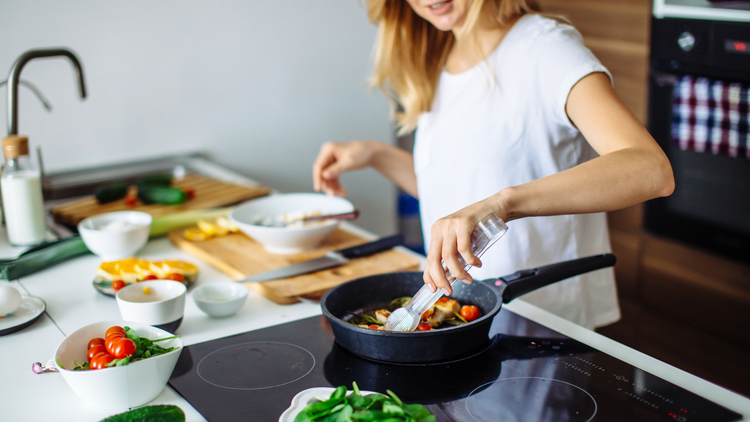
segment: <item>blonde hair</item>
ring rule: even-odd
[[[370,21],[378,27],[374,64],[374,74],[371,80],[371,84],[380,88],[389,100],[391,104],[393,118],[397,123],[399,134],[404,134],[416,128],[418,118],[422,113],[430,111],[436,92],[438,81],[451,48],[458,42],[452,31],[441,31],[415,13],[406,0],[367,0],[368,16]],[[536,0],[472,0],[459,37],[462,42],[472,42],[475,27],[482,12],[491,14],[501,26],[508,26],[517,18],[528,13],[540,13],[541,9]]]

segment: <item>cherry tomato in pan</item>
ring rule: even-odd
[[[125,198],[125,204],[129,207],[135,207],[137,200],[138,199],[134,196],[130,195]]]
[[[379,330],[380,326],[376,324],[370,324],[368,328],[377,330],[378,328]]]
[[[450,299],[448,297],[442,296],[436,301],[439,303],[445,303],[449,301]]]
[[[170,273],[167,278],[173,280],[181,282],[184,282],[184,278],[183,274],[175,273]]]
[[[105,342],[105,339],[103,338],[92,338],[88,344],[87,349],[91,349],[93,346],[97,345],[101,345],[103,346]]]
[[[123,359],[134,354],[136,350],[136,345],[131,339],[125,338],[114,343],[114,345],[111,354],[113,356],[117,359]]]
[[[158,279],[156,275],[150,274],[152,275],[148,275],[144,277],[144,280],[154,280]]]
[[[472,321],[477,319],[480,315],[479,309],[475,306],[469,305],[465,305],[460,309],[460,313],[463,318],[467,321]]]
[[[126,334],[124,329],[122,327],[118,326],[113,326],[109,328],[108,328],[105,334],[105,339],[114,333],[120,333],[124,336]]]
[[[122,280],[118,280],[120,279],[112,281],[112,288],[116,291],[118,291],[124,287],[125,287],[126,283]]]
[[[432,329],[432,327],[429,323],[425,322],[421,322],[417,327],[417,331],[427,331]]]
[[[100,353],[107,353],[106,349],[104,345],[98,344],[88,350],[87,357],[88,362],[90,363],[93,359],[94,357]]]

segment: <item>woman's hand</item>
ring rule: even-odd
[[[446,277],[441,261],[445,263],[452,275],[468,284],[472,282],[472,278],[459,262],[459,254],[467,264],[477,267],[481,267],[482,263],[471,251],[471,234],[479,222],[490,213],[494,212],[506,222],[506,214],[498,194],[487,199],[471,205],[452,214],[436,221],[431,230],[431,238],[428,250],[426,266],[423,276],[424,281],[432,293],[439,287],[447,297],[452,294],[452,288]]]
[[[327,142],[323,144],[316,160],[313,166],[313,181],[315,191],[322,191],[327,194],[331,195],[342,196],[346,195],[346,190],[340,182],[340,175],[348,171],[363,169],[371,165],[371,160],[377,149],[377,143],[370,141],[349,141],[351,142],[337,143]]]
[[[336,143],[329,142],[324,143],[313,166],[313,181],[315,191],[321,191],[330,195],[344,196],[346,192],[340,181],[340,175],[346,172],[372,167],[412,196],[417,196],[416,177],[413,166],[413,155],[397,147],[375,141],[367,141],[357,140],[348,142]]]

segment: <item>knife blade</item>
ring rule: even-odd
[[[294,264],[284,267],[260,273],[239,281],[243,283],[256,282],[261,282],[292,277],[335,267],[346,264],[351,259],[368,256],[403,244],[404,239],[402,234],[397,234],[371,242],[340,250],[328,252],[325,256]]]

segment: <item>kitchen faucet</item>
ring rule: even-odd
[[[78,81],[80,97],[83,99],[86,98],[86,91],[83,71],[79,60],[74,53],[67,49],[60,48],[56,49],[51,49],[29,50],[17,58],[11,69],[8,79],[8,102],[7,106],[8,118],[8,135],[18,135],[18,91],[21,71],[26,64],[33,59],[40,58],[63,56],[69,58],[75,68]]]

